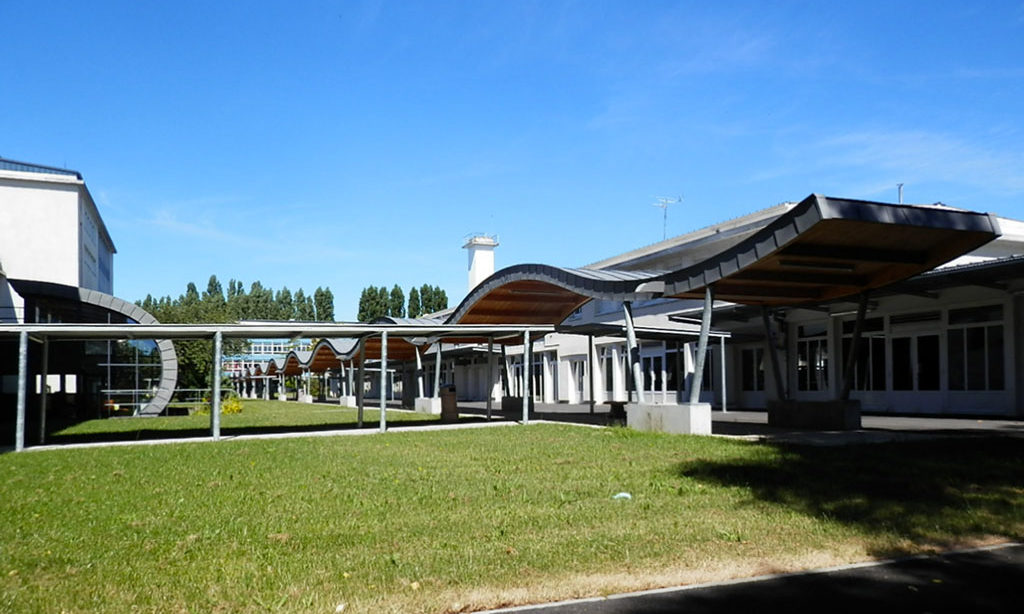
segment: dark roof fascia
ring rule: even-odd
[[[665,275],[666,295],[672,295],[708,286],[754,263],[786,245],[819,222],[828,219],[841,219],[900,224],[911,224],[917,226],[993,233],[997,237],[1000,233],[998,223],[991,214],[927,206],[897,205],[851,199],[833,198],[813,193],[788,211],[771,222],[762,230],[729,249],[698,264]]]
[[[80,180],[83,180],[82,174],[74,170],[26,162],[0,157],[0,170],[8,170],[18,172],[24,172],[44,174],[55,174],[73,176]]]

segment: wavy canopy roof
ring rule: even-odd
[[[640,300],[660,296],[683,299],[703,297],[706,286],[713,285],[717,299],[748,305],[793,306],[822,303],[872,290],[920,274],[985,244],[999,235],[998,225],[991,215],[939,206],[908,206],[811,195],[749,238],[697,264],[677,271],[626,271],[571,269],[541,265],[519,265],[500,270],[475,288],[451,315],[447,323],[501,323],[558,324],[587,300]]]
[[[812,195],[746,240],[699,264],[665,275],[665,296],[677,298],[701,298],[707,285],[714,285],[715,298],[741,304],[793,306],[827,302],[891,284],[925,272],[979,247],[999,235],[998,224],[991,215],[939,206],[904,206]]]

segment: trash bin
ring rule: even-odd
[[[441,402],[441,422],[457,422],[459,417],[456,394],[456,387],[453,385],[442,386],[440,394]]]

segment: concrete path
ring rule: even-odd
[[[546,614],[691,614],[739,612],[814,612],[872,614],[887,612],[914,613],[1018,613],[1024,611],[1024,544],[1009,544],[981,549],[782,575],[767,576],[745,580],[617,595],[610,597],[496,610],[481,614],[515,613]]]

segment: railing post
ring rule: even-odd
[[[25,427],[26,399],[27,391],[26,387],[27,377],[28,333],[25,331],[20,331],[19,336],[18,371],[17,390],[17,410],[16,423],[15,446],[15,451],[22,451],[25,446]]]
[[[220,330],[214,333],[213,342],[214,342],[213,357],[211,408],[211,431],[212,437],[215,441],[220,439],[221,388],[220,380],[221,376],[222,340],[222,334]]]

